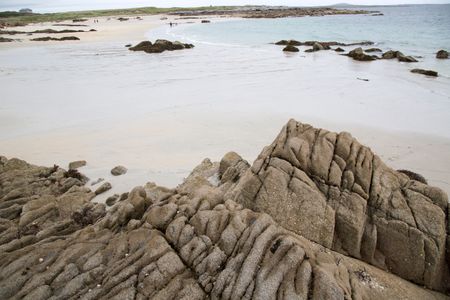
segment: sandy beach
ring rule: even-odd
[[[304,88],[294,82],[274,83],[270,92],[250,79],[246,86],[239,87],[239,79],[230,83],[238,89],[232,92],[211,77],[183,83],[186,72],[190,72],[182,60],[190,52],[162,54],[160,59],[173,60],[165,65],[170,71],[156,70],[155,80],[148,83],[144,81],[146,73],[144,60],[153,60],[145,54],[128,53],[123,45],[171,33],[168,23],[200,23],[200,19],[194,20],[180,20],[172,16],[156,15],[120,22],[117,17],[89,19],[81,29],[96,29],[96,32],[57,34],[51,36],[76,35],[81,41],[53,42],[30,42],[28,36],[16,35],[22,42],[0,44],[0,61],[5,62],[17,56],[34,56],[55,57],[56,61],[49,64],[48,75],[43,74],[41,80],[29,80],[29,68],[42,68],[25,60],[16,67],[16,74],[13,62],[0,69],[6,97],[1,103],[0,116],[0,153],[8,157],[17,157],[39,165],[57,164],[65,168],[70,161],[82,159],[89,163],[80,170],[92,180],[104,178],[112,183],[113,189],[95,198],[96,201],[102,201],[113,194],[127,191],[148,181],[171,187],[181,183],[193,168],[205,158],[217,161],[228,151],[236,151],[252,163],[264,146],[269,145],[282,126],[291,118],[333,131],[348,131],[369,147],[393,168],[410,170],[422,174],[430,183],[450,192],[450,136],[445,135],[447,125],[440,123],[448,113],[442,109],[449,97],[447,88],[443,94],[436,93],[446,82],[447,78],[432,81],[426,78],[413,77],[409,74],[397,76],[400,67],[389,62],[376,68],[325,53],[303,58],[302,65],[320,68],[312,74],[304,71],[293,71],[305,81]],[[430,95],[434,95],[443,104],[429,109],[429,115],[423,121],[415,119]],[[327,63],[338,69],[347,68],[335,82],[339,87],[338,96],[325,72]],[[102,69],[109,70],[114,57],[130,56],[130,60],[119,60],[121,72],[110,82],[112,74],[103,74]],[[67,28],[44,23],[15,28],[17,30],[30,31],[47,28],[62,29]],[[113,177],[108,171],[118,163],[130,169],[125,176]],[[417,112],[412,112],[412,119],[403,114],[408,101],[416,101]],[[85,57],[87,66],[63,60],[70,55]],[[58,106],[61,99],[67,101],[56,114],[46,111],[47,106]],[[269,82],[269,76],[248,73],[247,77]],[[369,76],[372,81],[367,83],[356,80],[357,76]],[[100,57],[98,69],[88,65],[96,61],[95,56]],[[201,74],[201,62],[193,73],[194,78]],[[323,104],[314,104],[306,99],[324,99]],[[57,78],[62,68],[68,68],[62,79]],[[27,90],[19,90],[20,82],[27,82]],[[214,23],[225,20],[208,16]],[[386,97],[386,102],[378,103],[378,97]],[[150,96],[152,103],[140,102]],[[222,66],[216,66],[218,72],[223,72]],[[379,122],[387,114],[387,122]],[[125,83],[123,78],[129,78],[130,84]],[[383,85],[388,91],[379,91]],[[252,94],[259,102],[251,100]],[[345,99],[350,99],[348,103],[341,102]],[[295,94],[300,101],[293,99]]]

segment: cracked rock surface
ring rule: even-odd
[[[218,164],[205,159],[181,185],[174,189],[168,189],[151,183],[135,188],[106,212],[105,205],[91,202],[95,194],[84,185],[86,181],[82,174],[66,171],[56,166],[49,168],[34,166],[20,160],[0,157],[0,299],[331,299],[446,299],[448,264],[445,259],[448,240],[448,207],[446,195],[442,191],[411,180],[405,175],[389,169],[367,148],[360,145],[347,134],[335,134],[290,121],[271,146],[266,148],[252,166],[234,152],[227,153]]]

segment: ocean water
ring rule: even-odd
[[[392,6],[358,7],[358,9],[383,12],[384,16],[357,15],[341,15],[321,17],[288,18],[274,19],[245,19],[175,28],[172,32],[176,36],[197,42],[202,42],[233,45],[245,45],[255,47],[261,47],[265,44],[283,39],[294,39],[302,41],[312,40],[325,41],[336,41],[348,43],[367,40],[375,42],[375,47],[379,47],[385,50],[399,50],[409,55],[420,56],[422,61],[427,61],[430,67],[449,75],[450,67],[449,63],[434,60],[435,54],[439,49],[450,49],[450,4],[444,5],[414,5]]]

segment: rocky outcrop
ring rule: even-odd
[[[449,54],[448,52],[444,50],[441,50],[436,53],[436,58],[441,59],[447,59],[449,58]]]
[[[382,59],[393,59],[397,58],[399,62],[417,62],[417,60],[413,57],[404,55],[402,52],[398,51],[389,50],[382,55]]]
[[[347,55],[355,60],[362,61],[372,61],[378,59],[378,57],[374,55],[369,55],[365,54],[362,48],[360,47],[349,52]]]
[[[433,254],[446,249],[440,244],[442,227],[442,214],[447,205],[445,195],[437,189],[411,180],[405,175],[389,169],[367,148],[360,145],[347,134],[335,134],[290,121],[272,145],[266,148],[252,166],[234,152],[227,153],[218,164],[205,159],[177,189],[168,189],[149,183],[115,199],[115,203],[106,213],[104,204],[89,202],[95,196],[84,184],[86,180],[66,176],[75,175],[55,166],[51,168],[37,167],[16,159],[0,158],[0,299],[349,299],[449,299],[443,294],[428,290],[402,278],[423,267],[426,278],[434,277],[436,289],[443,290],[450,286],[436,277],[441,260]],[[397,276],[361,261],[376,248],[374,258],[390,266]],[[425,263],[414,252],[422,245]],[[439,271],[443,280],[446,271],[444,267]],[[390,204],[396,205],[387,212],[383,210]],[[396,254],[402,263],[395,265]],[[337,183],[340,169],[342,182]],[[407,273],[398,274],[399,267]]]
[[[58,38],[50,37],[43,37],[30,39],[30,41],[66,41],[81,40],[77,37],[73,36],[69,36],[65,37]]]
[[[283,45],[304,46],[309,46],[313,47],[315,44],[319,44],[323,47],[328,48],[332,46],[358,46],[356,45],[365,46],[369,46],[374,44],[375,43],[370,41],[366,41],[351,43],[345,43],[333,41],[308,41],[302,42],[295,40],[281,40],[277,42],[276,41],[275,45]]]
[[[292,7],[282,7],[260,6],[247,6],[244,8],[233,8],[220,10],[216,9],[208,10],[183,10],[167,13],[170,15],[174,15],[183,17],[204,16],[214,15],[215,16],[226,16],[246,18],[278,18],[293,17],[316,16],[336,15],[357,14],[367,14],[374,13],[374,11],[370,11],[349,9],[344,9],[321,7],[310,8],[306,7],[302,8]]]
[[[357,258],[411,281],[431,288],[443,291],[449,288],[449,276],[448,263],[450,259],[446,244],[449,239],[448,196],[441,190],[411,179],[407,176],[389,168],[368,148],[361,145],[347,133],[336,134],[291,120],[272,144],[264,149],[255,162],[229,194],[237,202],[254,211],[268,213],[282,226],[326,247],[343,254]]]
[[[15,40],[13,39],[1,37],[0,38],[0,42],[12,42]]]
[[[433,77],[438,77],[438,72],[432,70],[418,69],[412,69],[411,72],[414,73],[420,74]]]
[[[132,47],[127,48],[132,51],[143,51],[147,53],[161,53],[165,51],[172,51],[176,50],[189,49],[194,47],[194,45],[190,44],[184,44],[180,42],[177,41],[173,42],[167,40],[159,39],[152,44],[150,41],[144,41]]]

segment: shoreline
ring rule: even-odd
[[[40,132],[25,132],[25,136],[13,135],[2,138],[2,150],[0,154],[9,157],[17,157],[39,165],[49,165],[56,163],[64,167],[71,161],[82,159],[88,161],[88,166],[82,169],[92,181],[100,177],[108,178],[110,169],[116,164],[124,164],[131,172],[113,183],[113,189],[95,200],[102,201],[109,195],[126,191],[137,185],[144,184],[143,180],[152,181],[162,185],[173,187],[180,183],[193,167],[206,157],[217,160],[228,151],[236,151],[249,161],[256,159],[255,149],[268,145],[278,129],[289,118],[284,114],[268,116],[261,115],[259,120],[256,112],[244,123],[239,123],[239,117],[217,122],[213,117],[195,122],[189,126],[191,132],[180,133],[177,129],[190,123],[196,109],[170,109],[165,113],[160,111],[155,113],[139,116],[136,120],[125,117],[117,124],[110,125],[115,119],[105,120],[99,126],[92,122],[75,123],[67,128],[56,128],[52,127]],[[431,183],[440,187],[450,194],[449,174],[450,160],[446,155],[450,150],[450,138],[399,130],[390,130],[363,125],[357,122],[350,124],[343,122],[325,121],[305,112],[298,112],[297,116],[292,116],[318,127],[325,128],[335,131],[347,131],[369,146],[389,165],[397,169],[408,169],[424,175]],[[167,16],[168,20],[161,20],[165,15],[143,17],[143,20],[133,19],[123,22],[117,20],[118,16],[109,20],[99,18],[99,24],[90,19],[85,23],[91,28],[98,26],[99,31],[80,33],[82,40],[75,42],[39,42],[7,43],[24,47],[51,47],[64,44],[67,49],[72,44],[92,45],[96,43],[125,43],[147,39],[146,34],[170,22],[193,21],[188,19],[184,20],[176,20],[177,16]],[[110,140],[107,135],[112,127],[121,146]],[[45,23],[25,27],[29,30],[48,28],[49,24]],[[7,118],[4,125],[14,123],[5,129],[14,131],[20,123],[9,122]],[[236,134],[236,138],[230,140],[224,127]],[[273,119],[268,125],[262,120],[266,117]],[[240,112],[240,118],[248,118],[248,114]],[[353,68],[359,68],[357,62],[351,62]],[[187,146],[183,153],[177,153],[177,150]],[[182,142],[170,142],[181,137]],[[152,118],[151,122],[145,120],[146,116]],[[168,122],[172,124],[169,128],[164,128]],[[202,126],[212,126],[205,131]],[[9,47],[0,45],[0,50]],[[223,17],[215,20],[228,20]],[[202,143],[208,147],[200,147]],[[229,144],[225,146],[223,140]]]

